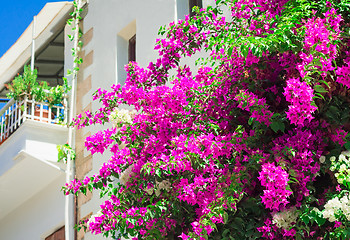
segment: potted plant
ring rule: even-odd
[[[25,65],[23,75],[18,74],[10,84],[6,84],[6,86],[9,90],[10,91],[7,95],[8,98],[12,98],[15,100],[23,100],[26,95],[30,98],[32,98],[34,94],[35,95],[41,92],[42,91],[38,91],[38,87],[39,85],[37,81],[37,70],[31,71],[30,67]]]
[[[12,98],[16,100],[24,100],[25,96],[30,100],[35,100],[36,102],[40,102],[47,103],[51,107],[55,105],[63,105],[63,100],[65,96],[70,89],[67,82],[67,79],[64,79],[64,85],[62,86],[58,85],[54,87],[49,87],[46,81],[37,82],[37,70],[35,69],[32,71],[29,66],[25,66],[23,74],[16,76],[12,83],[6,85],[10,92],[7,95],[8,98]],[[49,118],[49,109],[43,109],[42,116],[44,118]],[[34,116],[40,116],[40,107],[36,105],[34,112]],[[54,113],[52,112],[51,120],[56,115],[60,114],[58,112]]]

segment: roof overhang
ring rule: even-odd
[[[35,51],[40,49],[57,34],[57,32],[65,26],[68,17],[73,8],[73,4],[70,2],[55,2],[53,3],[47,3],[37,16],[36,20],[34,37],[35,39]],[[0,59],[0,90],[4,88],[4,85],[14,77],[28,61],[31,55],[31,48],[33,33],[32,34],[33,22],[32,22],[15,43]]]

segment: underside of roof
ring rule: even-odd
[[[45,6],[36,17],[35,30],[34,28],[35,50],[35,67],[38,71],[38,80],[42,80],[46,81],[51,85],[62,84],[62,78],[64,74],[64,28],[69,15],[73,8],[71,2],[56,2],[52,3],[47,3]],[[5,84],[9,82],[19,73],[23,72],[23,66],[30,63],[32,41],[33,35],[33,21],[15,43],[0,59],[0,96],[4,97],[6,93]]]

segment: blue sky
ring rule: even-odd
[[[1,1],[0,14],[0,23],[1,21],[0,30],[0,57],[12,46],[21,35],[33,19],[33,16],[38,14],[47,2],[56,2],[60,0],[53,1],[51,0],[17,0],[9,1]]]

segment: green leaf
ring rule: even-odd
[[[303,236],[301,236],[298,232],[295,236],[296,238],[294,239],[299,240],[303,240],[304,239]]]
[[[326,93],[329,92],[320,85],[315,85],[314,88],[315,91],[319,93]]]
[[[103,183],[101,182],[97,182],[96,185],[97,188],[101,189],[103,187]]]
[[[344,147],[348,150],[350,150],[350,141],[348,141],[348,142],[344,144]]]
[[[272,122],[270,126],[272,130],[276,133],[279,131],[284,132],[285,128],[285,124],[283,122],[279,121],[275,121],[273,122]]]
[[[301,216],[301,220],[307,225],[308,225],[310,220],[308,215],[305,214]]]
[[[329,84],[325,81],[323,80],[318,81],[321,83],[323,83],[329,88],[330,88]]]
[[[231,46],[228,50],[228,55],[231,56],[233,51],[233,46]]]
[[[255,120],[255,118],[249,118],[248,123],[249,125],[253,125],[252,124]]]
[[[322,226],[326,221],[327,220],[322,217],[318,216],[316,217],[315,218],[315,222],[319,225],[317,226]]]
[[[309,215],[311,218],[315,220],[315,222],[319,225],[317,226],[322,226],[326,221],[327,220],[323,218],[323,216],[322,212],[318,211],[311,211],[311,213]]]
[[[226,223],[227,223],[228,219],[228,214],[229,213],[225,212],[223,214],[223,222]]]
[[[315,93],[315,94],[314,98],[318,99],[316,98],[324,99],[325,100],[324,96],[319,93]]]
[[[246,45],[241,45],[241,52],[244,58],[245,57],[246,58],[249,52],[249,47]]]

